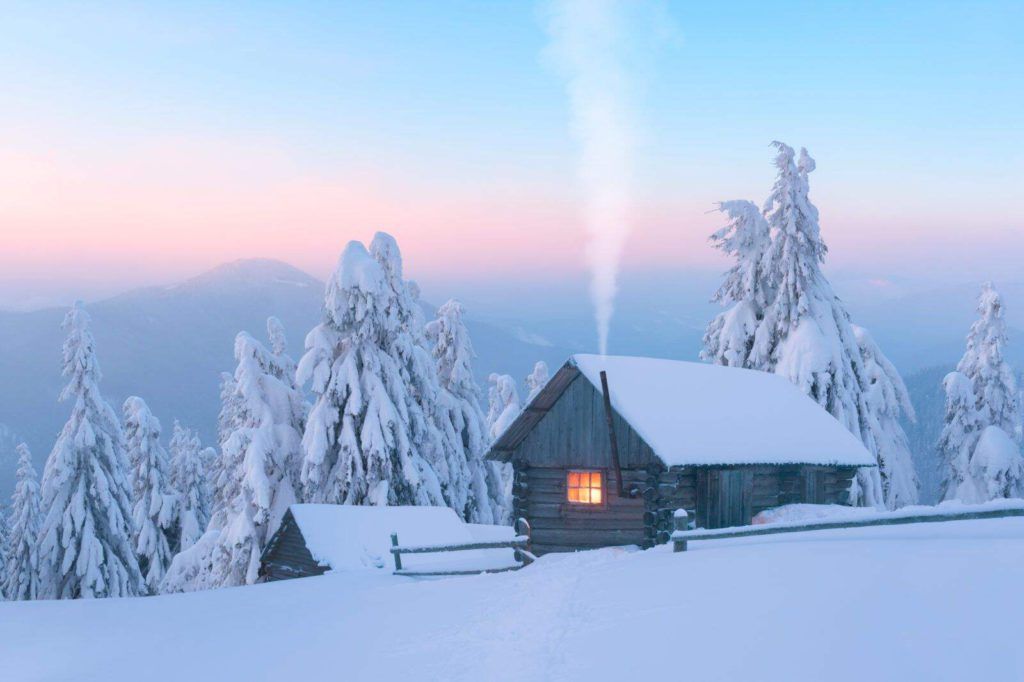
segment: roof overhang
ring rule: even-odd
[[[509,462],[514,451],[545,415],[555,404],[572,382],[578,378],[581,374],[570,358],[555,374],[526,406],[520,414],[495,441],[485,456],[487,460],[503,462]]]

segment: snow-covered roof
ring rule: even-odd
[[[396,532],[402,546],[419,545],[455,544],[479,541],[511,540],[515,534],[511,527],[485,526],[464,523],[451,508],[443,507],[419,506],[394,506],[390,507],[319,504],[294,504],[289,509],[314,560],[337,571],[392,567],[390,535]],[[444,554],[403,555],[403,567],[417,569],[429,567],[437,570],[455,568],[491,568],[512,565],[514,561],[511,550],[476,550]]]
[[[520,419],[499,438],[494,449],[512,450],[555,402],[578,371],[600,392],[600,371],[606,370],[612,407],[629,424],[667,466],[701,466],[759,464],[805,464],[851,466],[873,466],[875,461],[859,440],[825,410],[782,377],[770,373],[698,363],[639,357],[607,356],[575,354],[526,409]]]

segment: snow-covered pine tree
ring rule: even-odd
[[[883,354],[868,331],[860,326],[852,325],[860,349],[864,372],[865,427],[872,435],[878,467],[872,474],[872,478],[879,477],[877,483],[882,487],[886,508],[893,509],[918,503],[919,484],[911,456],[909,442],[900,422],[902,415],[913,422],[917,418],[906,387],[899,373]]]
[[[68,335],[63,347],[63,373],[68,382],[61,394],[61,399],[73,401],[70,418],[63,428],[46,463],[41,490],[42,508],[45,512],[40,531],[40,598],[92,598],[139,595],[146,589],[131,542],[131,499],[121,431],[116,414],[98,390],[101,375],[89,326],[90,318],[79,302],[66,315],[63,326]]]
[[[458,432],[470,470],[470,495],[463,516],[472,523],[503,524],[508,518],[509,506],[505,492],[505,477],[498,463],[484,461],[483,457],[488,441],[485,417],[480,402],[479,390],[473,376],[472,363],[475,356],[468,330],[463,320],[464,308],[457,300],[450,300],[438,309],[438,318],[427,325],[426,332],[433,345],[433,352],[442,389],[440,398],[449,411],[448,418]]]
[[[511,376],[492,373],[489,377],[489,408],[486,421],[489,438],[489,442],[495,441],[515,419],[522,410],[515,381]]]
[[[296,364],[287,352],[287,340],[283,324],[275,317],[269,317],[267,321],[267,331],[271,346],[271,364],[269,368],[270,373],[282,383],[287,389],[288,409],[284,412],[290,415],[289,428],[300,435],[304,433],[306,420],[310,406],[305,399],[296,379]],[[294,450],[287,458],[289,468],[288,474],[297,495],[301,492],[300,480],[302,452],[300,441]]]
[[[974,447],[986,425],[985,418],[978,408],[978,402],[971,380],[959,371],[952,371],[943,378],[943,388],[946,396],[944,424],[937,444],[942,480],[941,492],[943,500],[957,499],[964,484],[969,482],[969,466]]]
[[[0,601],[7,600],[5,589],[6,563],[9,550],[9,528],[8,511],[5,505],[0,505]]]
[[[217,430],[217,442],[221,452],[205,460],[208,468],[211,518],[219,509],[226,507],[226,501],[234,496],[234,491],[227,490],[239,462],[228,462],[223,455],[225,445],[240,423],[240,407],[234,373],[222,372],[220,376],[220,391],[221,407],[218,415]]]
[[[169,478],[171,487],[177,492],[173,536],[177,538],[177,545],[171,549],[176,554],[189,548],[197,542],[207,527],[209,520],[209,494],[207,488],[205,464],[202,457],[200,439],[191,429],[183,427],[176,419],[169,444],[170,458]]]
[[[967,338],[967,349],[956,370],[970,378],[986,423],[1000,428],[1013,438],[1017,437],[1021,422],[1020,397],[1014,372],[1006,360],[1005,351],[1008,341],[1004,306],[1001,295],[990,282],[983,285],[977,308],[979,318],[972,326]]]
[[[528,405],[540,392],[549,380],[549,370],[546,362],[542,361],[536,362],[532,371],[526,378],[526,386],[528,390],[528,395],[524,404]]]
[[[294,460],[299,456],[301,437],[295,420],[301,405],[290,384],[275,376],[279,369],[273,354],[247,333],[243,332],[236,337],[235,355],[239,365],[235,373],[236,395],[239,407],[238,424],[223,446],[223,460],[236,464],[226,489],[229,493],[222,510],[220,552],[214,565],[214,581],[220,585],[253,584],[258,576],[259,558],[266,543],[277,528],[287,508],[296,501],[295,488],[290,472],[295,468]]]
[[[39,594],[39,576],[38,543],[40,515],[40,494],[37,476],[28,446],[23,443],[17,446],[18,456],[17,480],[6,526],[8,531],[4,570],[0,576],[3,582],[3,593],[8,600],[35,600]]]
[[[240,408],[237,396],[237,387],[233,373],[223,371],[220,376],[220,388],[221,408],[218,415],[217,430],[218,445],[222,447],[230,435],[238,425]]]
[[[381,268],[390,294],[385,305],[387,323],[383,347],[386,353],[398,363],[402,377],[409,389],[403,393],[407,398],[406,412],[413,446],[431,468],[439,483],[445,504],[461,513],[467,508],[470,492],[471,470],[457,426],[452,423],[434,363],[424,335],[424,314],[418,302],[418,286],[404,280],[401,254],[395,239],[387,233],[379,232],[374,235],[369,251]]]
[[[718,209],[729,217],[729,223],[711,236],[714,246],[735,259],[735,263],[726,274],[725,280],[713,297],[713,301],[728,308],[713,319],[705,332],[701,354],[702,359],[721,365],[747,368],[752,366],[749,358],[755,334],[764,314],[764,309],[771,295],[771,287],[764,277],[762,262],[770,242],[770,227],[754,202],[742,200],[720,202]]]
[[[1014,374],[1005,359],[1005,350],[1008,340],[1002,299],[990,282],[983,286],[978,305],[979,319],[973,324],[967,338],[967,348],[955,371],[946,376],[943,383],[946,393],[946,413],[944,427],[938,443],[940,462],[943,472],[943,499],[958,499],[968,502],[978,502],[993,498],[1018,495],[1021,466],[1018,443],[1021,422],[1020,399]],[[994,428],[1001,430],[1006,438],[989,431]],[[980,443],[984,433],[984,448]]]
[[[173,556],[172,547],[176,542],[174,523],[176,509],[176,495],[169,485],[167,455],[160,441],[161,425],[142,398],[134,396],[127,398],[123,406],[125,446],[131,473],[130,477],[133,493],[133,527],[132,542],[150,593],[156,593]]]
[[[218,477],[212,512],[206,531],[189,547],[183,548],[172,563],[162,587],[165,592],[189,591],[255,583],[258,578],[259,560],[266,543],[276,530],[286,510],[297,498],[291,473],[296,467],[294,460],[300,455],[301,433],[302,400],[290,377],[283,377],[279,358],[245,331],[236,336],[235,355],[238,365],[231,380],[222,376],[222,408],[219,421],[222,452],[217,464]],[[280,340],[272,330],[271,339]]]
[[[402,364],[387,352],[399,320],[392,290],[381,267],[360,242],[352,241],[347,246],[327,284],[322,323],[309,332],[305,342],[306,352],[298,364],[297,378],[301,385],[308,382],[315,397],[303,438],[303,456],[301,479],[306,499],[311,502],[384,505],[445,505],[438,477],[428,462],[420,455],[410,422],[416,420],[418,431],[426,430],[426,420],[410,392],[411,388]]]
[[[860,469],[851,496],[856,504],[895,507],[907,498],[904,466],[900,457],[893,458],[892,446],[906,438],[890,411],[903,404],[876,400],[869,405],[867,395],[877,388],[873,383],[885,376],[891,384],[890,365],[875,345],[869,350],[879,372],[870,377],[848,314],[821,270],[827,249],[820,236],[818,211],[809,199],[809,173],[815,169],[815,161],[802,149],[798,161],[792,148],[776,141],[778,175],[762,211],[763,223],[748,202],[725,202],[720,206],[732,222],[711,237],[719,247],[737,259],[715,299],[730,308],[712,320],[705,335],[702,357],[719,364],[769,371],[786,377],[857,435],[880,463],[879,470]],[[883,445],[876,441],[880,433]]]
[[[973,490],[970,494],[964,489],[961,498],[966,502],[983,502],[994,499],[1009,498],[1016,498],[1024,496],[1024,458],[1021,454],[1019,445],[1000,427],[991,425],[983,430],[972,455],[969,466],[969,479],[973,484]]]
[[[807,176],[816,166],[803,149],[798,163],[794,163],[794,150],[776,141],[778,176],[763,211],[774,236],[763,259],[764,275],[770,294],[753,345],[751,359],[755,367],[768,369],[786,377],[818,402],[856,434],[861,434],[860,416],[862,412],[860,352],[846,311],[834,294],[821,269],[827,249],[820,236],[817,209],[809,202]]]
[[[206,495],[206,501],[205,506],[209,513],[212,514],[215,499],[214,488],[216,477],[216,473],[219,469],[219,465],[220,457],[217,449],[211,446],[200,449],[200,457],[205,485],[204,486],[204,491]]]

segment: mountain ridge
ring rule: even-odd
[[[143,397],[160,420],[166,437],[176,419],[199,430],[204,443],[213,444],[219,401],[219,373],[234,370],[233,343],[236,334],[244,330],[265,341],[265,320],[273,314],[285,324],[290,355],[299,358],[306,334],[320,321],[324,288],[322,281],[283,261],[261,258],[227,262],[174,285],[141,287],[88,304],[103,379],[100,389],[116,411],[130,394]],[[64,336],[59,327],[67,308],[52,307],[28,312],[0,311],[0,334],[5,350],[0,356],[0,385],[14,388],[0,392],[0,422],[28,442],[40,467],[67,417],[69,407],[56,402],[61,389],[60,354]],[[479,358],[475,367],[481,385],[492,370],[511,374],[521,381],[537,359],[559,364],[570,352],[555,346],[540,346],[527,343],[514,332],[482,321],[468,311],[467,322]],[[12,459],[0,453],[0,496],[6,496],[13,483]]]

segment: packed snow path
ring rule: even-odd
[[[1018,643],[1024,628],[1024,597],[1019,582],[1024,559],[1024,518],[824,531],[698,543],[687,553],[673,554],[667,546],[645,552],[610,549],[571,555],[550,555],[518,573],[427,581],[395,577],[384,572],[360,571],[258,586],[148,598],[66,602],[0,603],[0,653],[5,679],[16,680],[214,680],[344,679],[355,680],[631,680],[684,678],[706,680],[797,680],[1024,679],[1024,652]]]

